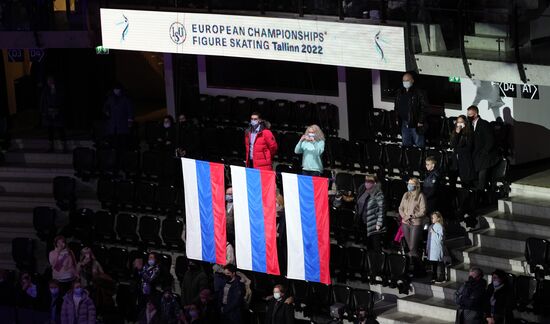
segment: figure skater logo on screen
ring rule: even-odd
[[[121,37],[120,43],[121,41],[121,43],[125,41],[127,37],[129,29],[129,21],[127,17],[123,14],[122,15],[122,20],[119,22],[115,24],[118,26],[122,26]]]

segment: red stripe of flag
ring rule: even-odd
[[[227,241],[226,234],[226,220],[225,197],[225,189],[224,182],[225,178],[224,171],[224,164],[210,163],[211,182],[212,190],[213,215],[214,219],[214,236],[216,255],[216,264],[226,265],[226,245]]]
[[[329,227],[329,215],[328,192],[328,179],[321,177],[312,177],[313,181],[315,210],[318,240],[318,249],[320,265],[320,282],[324,283],[328,285],[331,281],[329,266],[330,262],[330,250]]]
[[[276,191],[275,172],[268,170],[260,170],[262,190],[262,197],[264,216],[264,226],[266,249],[266,270],[268,274],[280,275],[278,261],[277,247],[276,240]]]

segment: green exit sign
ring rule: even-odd
[[[99,55],[104,55],[109,54],[109,49],[102,46],[97,46],[96,49],[96,54]]]
[[[461,78],[457,76],[449,76],[448,81],[449,79],[449,82],[455,83],[459,83],[461,82]]]

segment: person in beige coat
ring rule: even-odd
[[[419,272],[420,259],[421,255],[420,254],[419,248],[421,244],[423,232],[423,227],[426,222],[425,210],[426,208],[425,199],[420,187],[420,181],[416,178],[411,178],[408,180],[407,189],[408,191],[404,194],[399,207],[399,212],[402,222],[402,231],[408,247],[409,249],[409,255],[413,263],[415,272]]]

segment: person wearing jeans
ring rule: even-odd
[[[420,187],[420,181],[416,178],[409,178],[407,186],[407,191],[403,196],[402,200],[399,207],[399,212],[402,222],[401,226],[405,240],[409,249],[409,255],[413,264],[415,273],[419,272],[421,264],[420,259],[421,254],[419,250],[423,234],[423,226],[425,223],[425,210],[426,208],[425,199]]]
[[[414,145],[422,148],[425,146],[424,131],[424,112],[427,108],[428,105],[425,93],[414,86],[414,79],[412,73],[405,73],[402,78],[403,87],[398,90],[395,98],[394,109],[397,114],[397,121],[401,128],[402,140],[402,145],[405,147],[411,147]]]
[[[323,168],[321,157],[324,151],[325,143],[325,137],[318,125],[310,125],[306,130],[303,136],[301,137],[294,150],[296,154],[302,154],[302,167],[304,175],[315,176],[319,176],[322,174]]]

